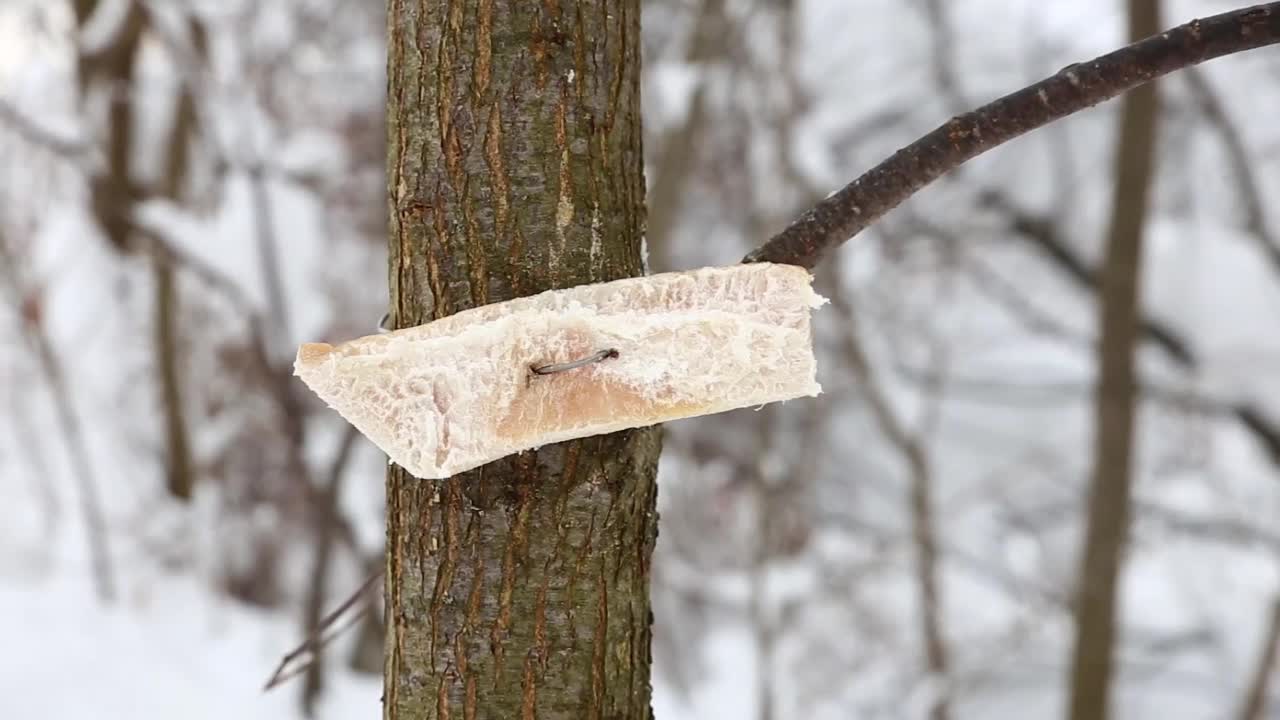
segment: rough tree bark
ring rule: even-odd
[[[389,6],[388,116],[391,309],[396,327],[412,326],[474,306],[544,290],[640,275],[644,202],[639,103],[639,0],[453,3],[446,0],[393,0]],[[512,456],[442,482],[417,480],[395,466],[388,473],[386,718],[629,718],[650,716],[650,644],[649,565],[656,534],[655,474],[660,445],[660,429],[646,428],[556,445]]]
[[[1070,681],[1069,719],[1074,720],[1101,720],[1107,717],[1113,674],[1120,572],[1129,530],[1136,395],[1134,356],[1139,336],[1139,282],[1141,274],[1142,241],[1153,174],[1157,103],[1154,85],[1144,85],[1123,97],[1116,161],[1116,180],[1099,301],[1101,336],[1098,350],[1099,376],[1095,400],[1095,430],[1093,476],[1089,490],[1088,516],[1075,600],[1076,634]],[[1128,0],[1129,35],[1134,40],[1156,33],[1160,26],[1159,0]]]

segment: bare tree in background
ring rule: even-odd
[[[134,0],[119,3],[75,0],[72,53],[81,140],[45,127],[43,118],[0,101],[0,123],[37,151],[51,155],[85,184],[88,214],[102,234],[84,236],[113,250],[104,270],[117,272],[122,310],[132,310],[127,289],[138,284],[151,292],[136,308],[151,342],[131,394],[154,399],[154,412],[138,413],[140,428],[128,421],[82,431],[63,357],[43,326],[43,289],[30,266],[35,244],[4,240],[3,281],[23,315],[34,358],[40,361],[75,471],[85,509],[91,559],[100,595],[114,594],[110,536],[119,533],[153,551],[169,567],[212,562],[217,586],[244,601],[272,607],[300,596],[305,627],[313,630],[324,610],[337,566],[349,559],[334,548],[346,549],[359,573],[381,551],[360,549],[349,518],[339,504],[341,482],[360,446],[350,429],[340,434],[330,461],[314,468],[303,452],[316,441],[307,434],[309,414],[323,409],[301,403],[288,371],[289,323],[278,262],[266,276],[268,304],[256,308],[250,289],[191,252],[180,231],[146,217],[147,206],[160,206],[199,222],[227,199],[220,188],[246,174],[252,181],[255,228],[264,257],[277,258],[270,196],[282,185],[321,198],[331,247],[372,246],[367,234],[383,241],[382,204],[367,179],[382,174],[381,104],[362,109],[347,92],[343,107],[307,107],[329,93],[323,88],[313,94],[302,81],[317,71],[296,66],[295,51],[304,41],[344,51],[351,36],[363,43],[361,19],[383,20],[381,11],[343,6],[299,8],[292,12],[311,33],[267,57],[250,41],[222,48],[241,54],[249,80],[238,98],[219,79],[207,53],[211,31],[225,36],[238,22],[252,23],[257,7],[205,15],[190,7]],[[110,532],[96,496],[101,467],[93,460],[86,435],[147,437],[154,430],[157,440],[139,443],[157,454],[163,494],[128,533]],[[289,132],[327,122],[350,143],[350,164],[333,177],[309,168],[287,167],[268,149],[255,154],[256,141],[227,143],[228,135],[242,140],[245,125]],[[181,526],[152,522],[175,499],[184,508],[198,490],[214,501],[219,525],[244,530],[220,536],[215,558],[194,558],[193,537],[207,530],[191,509],[176,510]],[[335,294],[334,326],[366,328],[379,311],[350,290],[360,279],[340,276],[325,283]],[[280,558],[313,539],[311,579],[303,593],[287,586]],[[310,712],[320,694],[323,664],[315,657],[301,698]],[[380,613],[367,613],[360,645],[380,644]],[[266,507],[280,522],[268,528],[252,517]],[[250,115],[263,107],[279,113],[237,123],[235,115]],[[27,12],[35,25],[48,8],[34,4]],[[153,137],[141,132],[158,118],[164,131]],[[328,88],[366,78],[323,78]],[[210,447],[211,431],[228,439]],[[153,382],[154,394],[135,390]]]
[[[24,339],[34,352],[43,378],[53,400],[59,430],[72,464],[72,473],[76,479],[80,507],[85,527],[85,535],[96,591],[101,602],[111,602],[116,599],[118,582],[111,557],[109,534],[101,501],[97,475],[87,447],[86,435],[62,364],[47,334],[42,311],[43,289],[25,284],[18,270],[22,265],[18,252],[7,244],[11,242],[4,234],[0,236],[0,288],[19,311],[19,321]]]
[[[1072,720],[1101,720],[1108,717],[1117,630],[1116,608],[1124,552],[1128,543],[1133,471],[1133,442],[1137,399],[1134,360],[1137,345],[1143,236],[1153,174],[1157,107],[1155,87],[1148,84],[1127,94],[1122,100],[1116,159],[1116,181],[1099,298],[1100,324],[1093,472],[1089,493],[1087,521],[1075,605],[1077,629],[1072,665],[1069,716]],[[1128,0],[1129,38],[1134,41],[1156,34],[1161,29],[1159,0]]]

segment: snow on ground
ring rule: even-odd
[[[152,578],[145,587],[132,588],[114,608],[97,604],[86,570],[73,578],[68,570],[29,582],[0,581],[0,633],[4,649],[0,654],[0,717],[10,720],[93,718],[100,720],[134,720],[169,718],[188,720],[276,720],[299,716],[298,681],[266,694],[261,688],[285,652],[299,641],[295,623],[281,614],[267,614],[214,598],[202,584],[182,576]],[[380,716],[381,679],[335,671],[331,676],[318,718],[367,718]]]
[[[295,616],[257,611],[212,596],[205,585],[185,575],[152,576],[143,583],[128,583],[122,601],[107,608],[96,601],[87,566],[67,563],[55,571],[19,577],[9,565],[0,574],[0,718],[7,720],[54,720],[78,718],[101,720],[283,720],[302,717],[299,707],[300,680],[265,693],[261,688],[284,654],[300,640]],[[752,716],[756,697],[743,689],[754,687],[751,638],[739,627],[714,632],[706,648],[713,671],[686,701],[659,684],[654,695],[655,716],[662,720]],[[380,717],[381,678],[351,673],[333,663],[317,718],[339,720]]]

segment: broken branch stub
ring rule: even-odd
[[[809,321],[811,310],[826,302],[812,290],[810,273],[795,266],[761,263],[654,275],[558,290],[467,310],[421,326],[361,338],[337,345],[306,343],[298,351],[294,374],[396,462],[419,478],[444,478],[508,455],[547,444],[820,393]]]

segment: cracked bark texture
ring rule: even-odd
[[[388,15],[388,167],[391,312],[397,327],[413,326],[474,306],[551,289],[640,275],[644,201],[639,102],[639,0],[475,0],[391,0]],[[656,534],[655,475],[660,446],[659,428],[644,428],[545,447],[501,460],[442,482],[420,480],[393,466],[388,473],[387,619],[384,718],[650,718],[650,642],[649,567]]]

